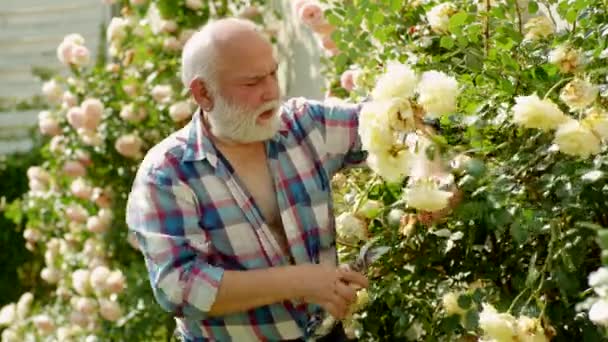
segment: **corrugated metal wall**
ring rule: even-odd
[[[102,22],[109,20],[110,8],[99,0],[0,0],[0,97],[26,99],[40,93],[41,83],[31,72],[33,66],[48,68],[61,72],[66,72],[56,57],[56,48],[66,34],[79,33],[86,39],[86,45],[91,51],[93,60],[96,55]],[[36,123],[37,112],[0,113],[0,154],[15,150],[27,150],[32,145],[27,135],[27,128]]]

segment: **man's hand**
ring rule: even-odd
[[[337,319],[342,319],[347,315],[350,305],[357,299],[356,292],[362,288],[367,288],[368,284],[367,278],[363,275],[357,272],[325,265],[308,264],[299,266],[302,272],[300,273],[302,298],[307,302],[311,302],[320,305]]]

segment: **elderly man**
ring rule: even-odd
[[[184,47],[182,58],[182,80],[199,106],[190,123],[151,149],[140,166],[130,194],[127,209],[127,224],[137,238],[145,258],[155,296],[161,306],[175,315],[179,332],[185,341],[304,341],[311,337],[324,310],[337,318],[343,318],[356,296],[356,290],[367,286],[367,279],[359,273],[338,268],[335,244],[335,231],[329,180],[339,169],[364,162],[357,131],[359,106],[327,106],[315,101],[293,100],[280,106],[276,63],[271,45],[251,22],[237,19],[223,19],[209,24],[193,36]],[[322,339],[329,341],[347,340],[340,325]]]

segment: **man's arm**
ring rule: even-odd
[[[184,183],[175,183],[166,177],[147,175],[141,180],[137,180],[129,197],[127,209],[127,222],[130,230],[136,234],[148,268],[151,283],[156,299],[162,307],[178,316],[195,317],[199,319],[245,311],[257,307],[292,299],[302,299],[320,304],[337,317],[344,315],[349,302],[355,298],[355,292],[338,279],[355,283],[362,287],[367,286],[367,280],[358,273],[341,271],[322,265],[303,265],[244,271],[229,271],[212,265],[213,251],[205,230],[199,226],[199,216],[193,193]]]

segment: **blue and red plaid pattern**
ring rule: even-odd
[[[207,313],[213,304],[224,270],[250,270],[289,264],[289,259],[280,248],[252,197],[244,187],[228,162],[214,146],[197,111],[190,123],[151,149],[140,166],[127,204],[127,222],[130,232],[135,234],[145,258],[151,285],[158,303],[176,316],[179,333],[188,341],[268,341],[306,337],[312,322],[322,309],[318,306],[293,300],[261,307],[246,312],[211,318]],[[361,105],[333,105],[301,99],[291,99],[281,107],[281,126],[276,135],[265,143],[271,173],[275,182],[278,203],[291,254],[296,264],[309,263],[337,263],[334,220],[330,188],[331,177],[342,168],[363,163],[366,154],[361,148],[358,132],[358,115]]]

